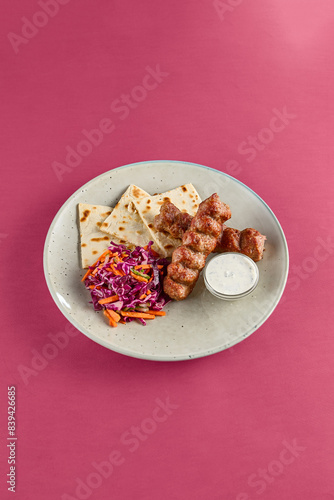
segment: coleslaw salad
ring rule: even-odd
[[[85,285],[86,289],[90,291],[93,306],[96,311],[103,311],[109,322],[110,326],[116,327],[118,323],[126,324],[135,320],[146,326],[146,320],[151,320],[158,316],[166,315],[162,308],[171,300],[163,291],[163,282],[169,261],[159,256],[152,248],[153,242],[151,241],[144,247],[137,246],[132,250],[123,245],[111,242],[108,248],[88,270],[82,279]]]

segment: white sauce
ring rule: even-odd
[[[212,259],[208,264],[205,271],[205,278],[207,283],[213,290],[219,294],[228,295],[238,295],[246,292],[253,288],[257,281],[258,277],[258,269],[255,263],[249,258],[242,254],[234,253],[225,253]]]

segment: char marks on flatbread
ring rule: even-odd
[[[140,200],[150,196],[144,190],[134,185],[130,185],[121,198],[110,215],[104,221],[101,226],[101,230],[106,233],[112,238],[116,237],[124,240],[136,246],[143,246],[147,245],[151,238],[150,232],[148,230],[144,225],[142,220],[137,211],[134,204],[135,200]]]
[[[107,206],[94,205],[82,203],[78,203],[78,208],[80,235],[81,259],[82,267],[87,268],[95,263],[97,259],[108,247],[111,241],[111,237],[102,232],[100,228],[103,222],[112,212],[112,208]],[[114,243],[125,243],[125,241],[121,241],[115,238]]]
[[[81,246],[82,266],[85,268],[93,264],[108,246],[111,240],[115,243],[121,243],[129,247],[144,246],[153,240],[153,249],[165,258],[171,256],[174,249],[181,245],[181,240],[174,238],[167,233],[156,231],[154,227],[154,217],[159,214],[161,205],[167,200],[171,201],[177,208],[194,216],[201,200],[197,192],[192,184],[187,184],[161,194],[151,196],[139,187],[131,184],[124,193],[114,208],[99,205],[79,204],[79,211]]]
[[[182,211],[187,212],[193,216],[196,214],[201,200],[199,195],[192,184],[186,184],[164,193],[153,196],[139,197],[134,196],[134,205],[145,227],[150,235],[149,239],[153,240],[154,244],[153,247],[161,256],[165,257],[172,256],[174,249],[181,245],[181,240],[173,237],[166,233],[158,231],[154,228],[154,217],[159,214],[160,208],[165,201],[169,201]]]

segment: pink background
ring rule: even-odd
[[[11,498],[6,486],[7,462],[7,385],[17,385],[17,500],[88,498],[101,500],[118,499],[246,500],[258,497],[273,500],[334,500],[333,359],[333,277],[334,247],[333,222],[334,5],[332,0],[226,0],[221,2],[182,0],[67,1],[47,3],[50,14],[35,14],[42,9],[36,0],[2,2],[1,27],[2,78],[1,82],[2,162],[0,243],[2,255],[1,370],[1,498]],[[77,333],[55,357],[22,379],[22,366],[31,369],[53,334],[66,331],[75,334],[52,300],[44,280],[42,264],[43,245],[49,225],[61,205],[79,187],[97,175],[123,164],[153,159],[175,159],[203,164],[231,174],[255,190],[271,207],[283,226],[290,250],[290,275],[284,295],[275,312],[257,332],[231,350],[188,362],[162,363],[133,359],[108,350]],[[74,169],[65,166],[66,146],[74,148],[84,139],[82,130],[96,128],[103,117],[112,120],[115,128]],[[148,70],[158,67],[164,73],[155,89],[138,90]],[[131,108],[115,111],[122,94],[132,94]],[[289,114],[279,132],[274,109]],[[103,478],[93,465],[112,460],[119,464],[105,466]],[[260,134],[256,148],[245,153],[248,141]],[[28,29],[24,17],[41,25],[35,32]],[[65,171],[56,175],[53,162],[63,163]],[[87,485],[77,489],[77,477]],[[163,410],[162,406],[169,400],[171,408]],[[136,438],[137,427],[145,430]]]

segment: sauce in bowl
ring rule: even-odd
[[[259,273],[258,268],[254,261],[244,254],[229,252],[217,256],[210,260],[205,269],[204,274],[204,281],[207,289],[214,295],[219,298],[227,300],[233,300],[244,297],[253,291],[257,285],[259,277]]]

